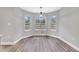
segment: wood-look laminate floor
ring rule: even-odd
[[[78,52],[76,50],[71,47],[67,44],[63,42],[57,38],[46,36],[30,36],[32,37],[25,38],[20,41],[15,45],[11,46],[10,45],[0,46],[1,53],[2,52]]]

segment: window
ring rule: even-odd
[[[56,16],[52,16],[50,20],[50,28],[52,29],[56,29]]]
[[[25,16],[25,30],[29,30],[30,29],[30,25],[31,17],[29,16]]]
[[[36,29],[44,29],[45,27],[45,18],[42,16],[40,16],[36,18]]]

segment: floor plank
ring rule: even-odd
[[[71,47],[67,44],[63,42],[59,39],[54,37],[44,36],[30,36],[32,37],[25,38],[20,41],[15,45],[11,46],[11,45],[0,46],[0,51],[3,52],[78,52],[76,50]]]

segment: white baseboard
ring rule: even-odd
[[[69,45],[76,50],[79,51],[79,48],[76,46],[65,40],[63,40],[65,39],[59,36],[49,35],[49,36],[58,38]]]
[[[15,41],[13,42],[1,42],[0,45],[14,45],[18,42],[24,38],[26,38],[31,36],[33,35],[27,35],[29,36],[25,36],[21,37]]]
[[[29,36],[24,36],[19,38],[18,40],[14,41],[14,45],[15,44],[24,38],[26,38],[31,36],[33,35],[27,35]]]
[[[30,35],[21,37],[17,40],[13,42],[1,42],[0,45],[14,45],[22,39],[28,37],[35,35],[38,35],[36,34],[32,34],[34,35]],[[79,48],[69,42],[65,40],[63,40],[65,39],[59,36],[53,35],[45,34],[46,35],[53,37],[59,38],[61,40],[69,45],[76,50],[79,51]],[[43,34],[43,35],[44,35],[44,34]]]
[[[12,42],[1,42],[0,45],[16,45]]]

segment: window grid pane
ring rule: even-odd
[[[29,30],[30,28],[30,20],[31,20],[29,16],[25,16],[25,30]]]

